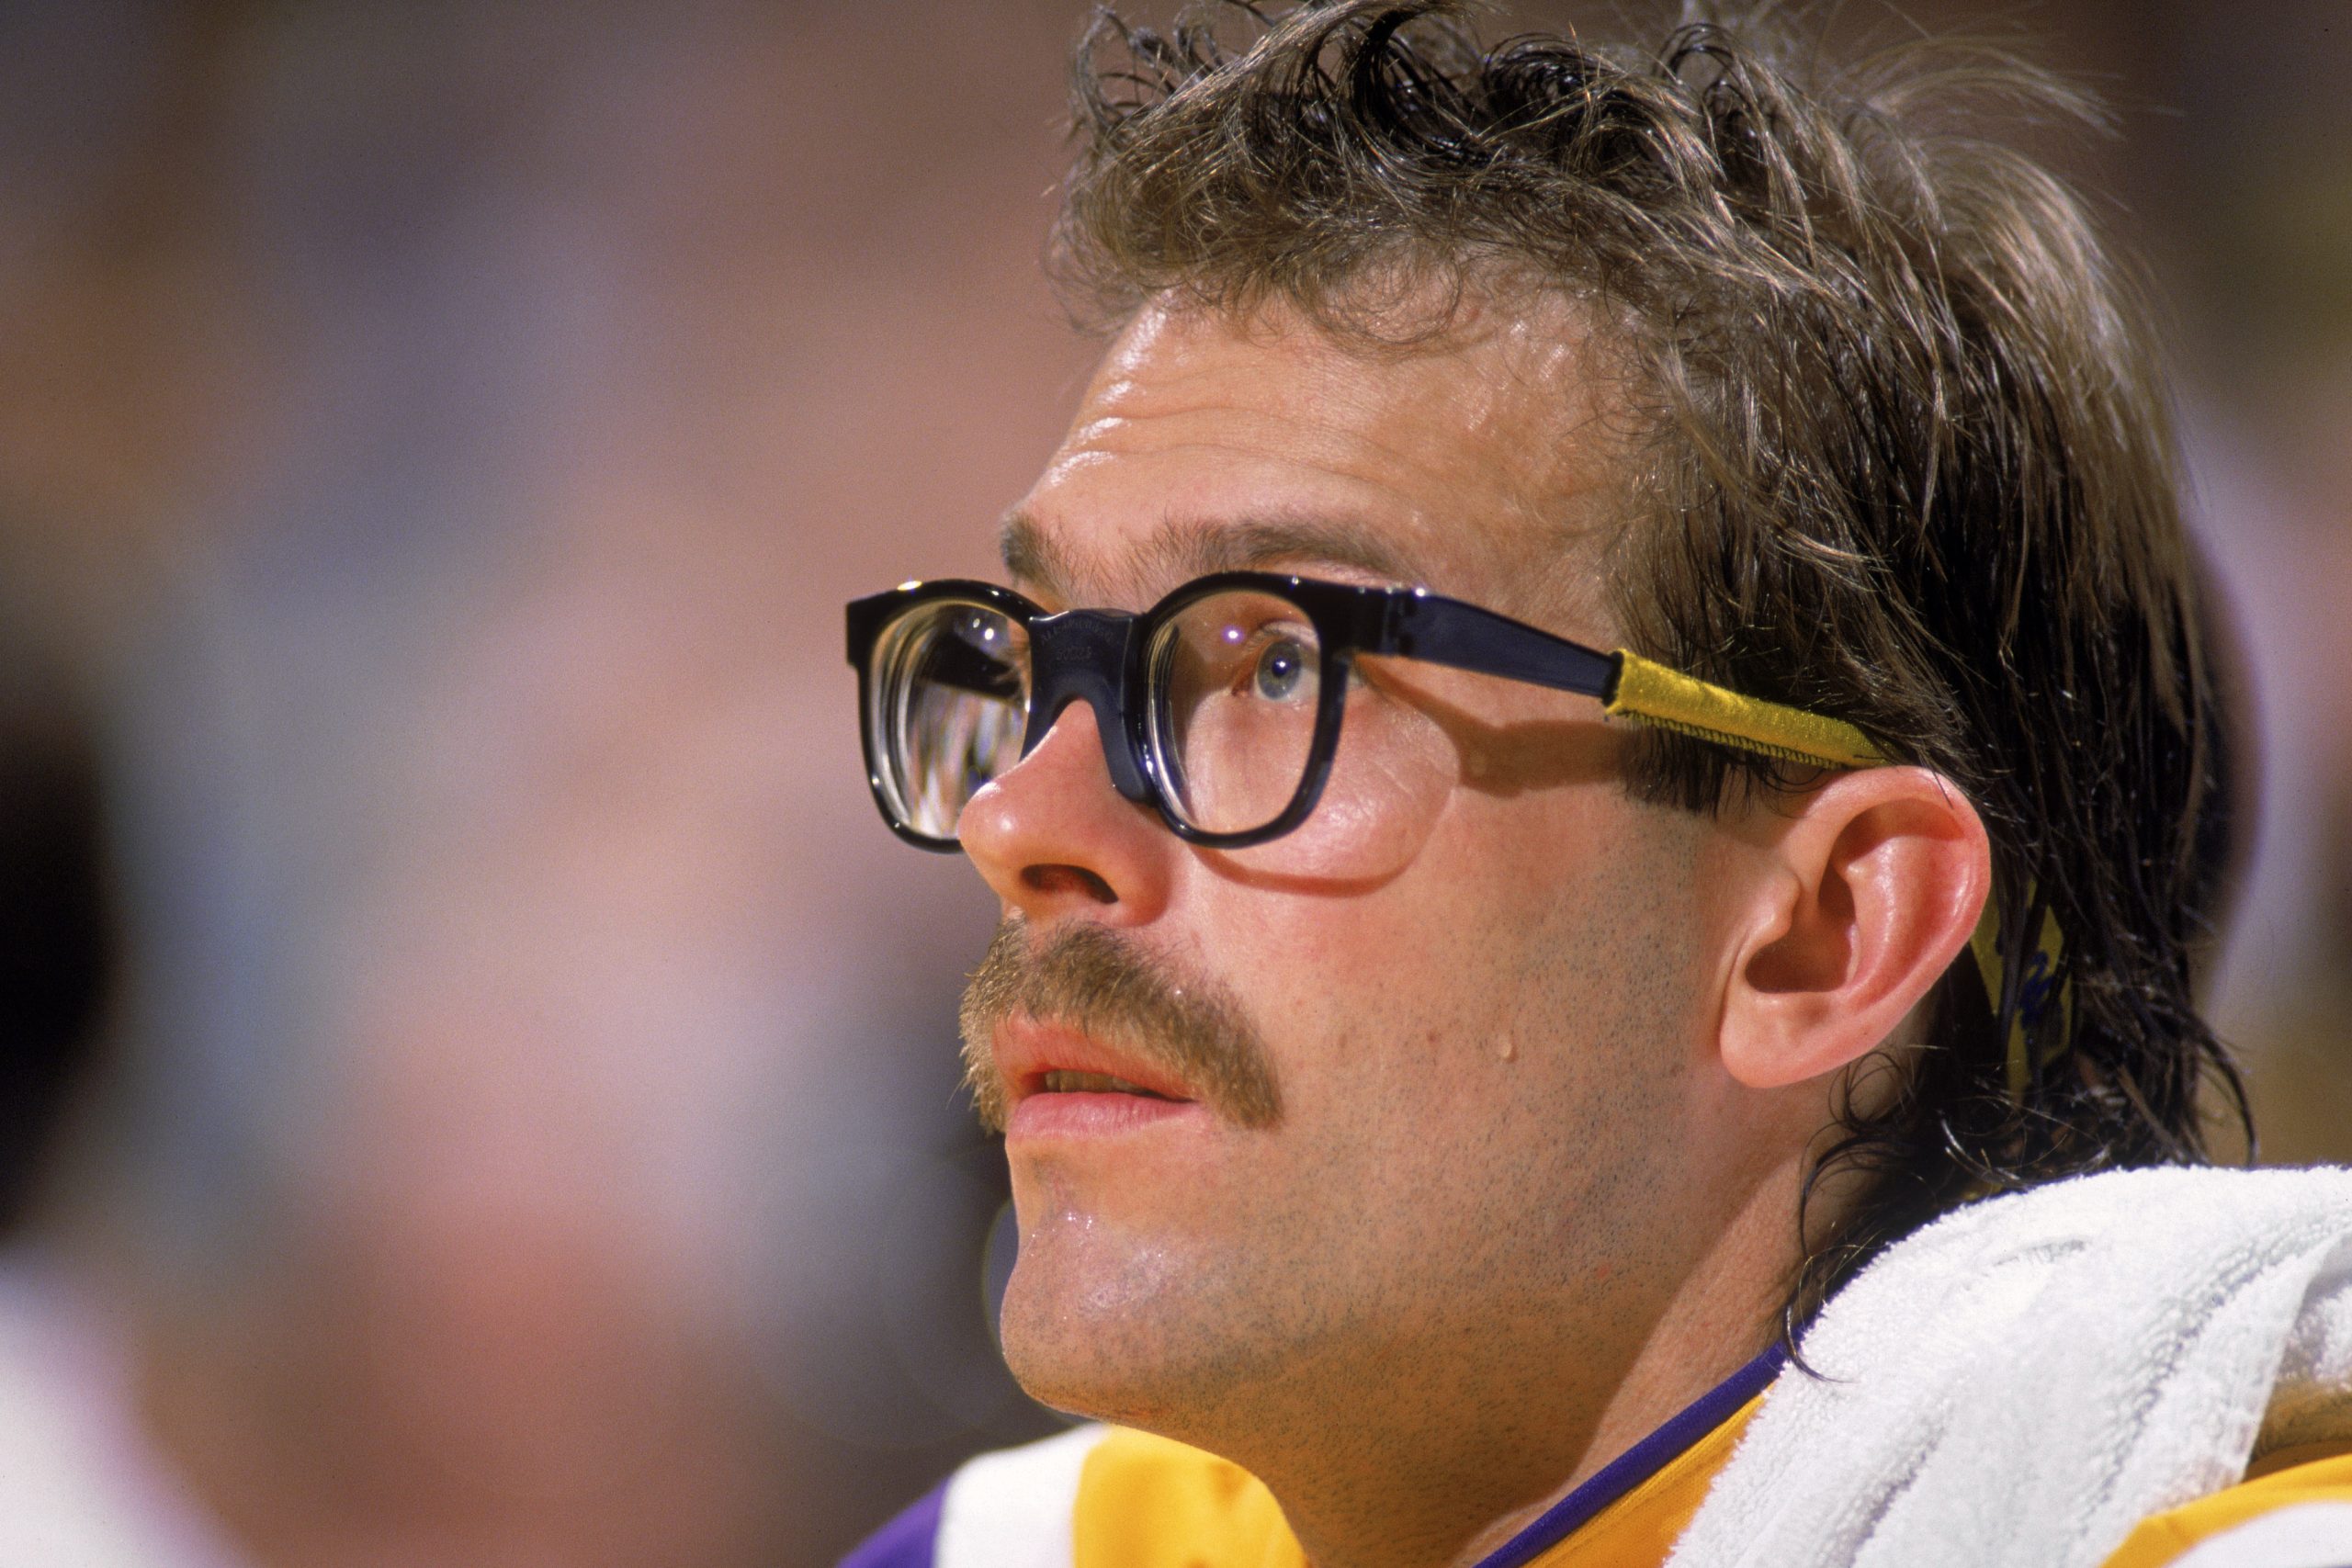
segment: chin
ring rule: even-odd
[[[1068,1414],[1171,1434],[1192,1424],[1183,1416],[1216,1401],[1219,1382],[1216,1334],[1198,1321],[1204,1305],[1180,1289],[1189,1271],[1169,1269],[1166,1258],[1147,1248],[1107,1257],[1098,1236],[1080,1236],[1076,1246],[1025,1245],[1007,1288],[1001,1322],[1001,1347],[1011,1373],[1032,1398]]]
[[[1156,1380],[1131,1368],[1106,1367],[1095,1359],[1068,1354],[1069,1346],[1058,1344],[1027,1346],[1008,1335],[1005,1345],[1006,1363],[1023,1392],[1042,1405],[1071,1416],[1156,1431],[1165,1427],[1171,1408],[1164,1399],[1152,1397]]]

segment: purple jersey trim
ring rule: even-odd
[[[1567,1495],[1505,1544],[1481,1561],[1476,1568],[1521,1568],[1595,1517],[1604,1508],[1658,1472],[1765,1389],[1780,1372],[1785,1357],[1782,1348],[1775,1345],[1687,1406]]]
[[[1601,1510],[1655,1474],[1770,1385],[1781,1369],[1785,1354],[1775,1345],[1678,1413],[1570,1493],[1478,1564],[1476,1568],[1521,1568],[1595,1517]],[[933,1568],[946,1486],[943,1483],[879,1529],[842,1561],[838,1568]]]
[[[842,1559],[838,1568],[933,1568],[946,1486],[944,1482],[869,1537]]]

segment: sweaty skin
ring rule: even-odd
[[[1091,921],[1140,958],[1204,980],[1246,1020],[1281,1090],[1279,1118],[1254,1127],[1182,1103],[1130,1120],[1013,1121],[1008,1145],[1022,1245],[1001,1318],[1005,1352],[1023,1384],[1050,1404],[1165,1434],[1234,1459],[1263,1478],[1320,1568],[1466,1562],[1764,1346],[1792,1247],[1798,1152],[1827,1116],[1821,1080],[1755,1089],[1725,1070],[1719,1038],[1733,921],[1772,866],[1756,830],[1628,798],[1618,775],[1623,736],[1588,698],[1396,660],[1352,694],[1329,798],[1295,836],[1238,852],[1192,849],[1110,786],[1090,709],[1073,705],[1034,754],[971,801],[959,834],[1018,933]],[[1008,542],[1024,590],[1048,606],[1141,607],[1200,570],[1254,564],[1352,581],[1417,581],[1609,649],[1598,573],[1624,500],[1599,378],[1566,307],[1482,320],[1475,310],[1442,340],[1401,352],[1346,346],[1277,311],[1250,320],[1148,308],[1112,345],[1064,442],[1019,507]],[[1022,1035],[1010,1049],[1051,1052],[1051,1036]]]

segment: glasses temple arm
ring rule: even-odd
[[[1386,653],[1576,693],[1606,701],[1617,680],[1616,658],[1464,602],[1417,592],[1392,602],[1383,636],[1366,651]]]
[[[1886,759],[1859,728],[1845,721],[1742,694],[1677,671],[1626,649],[1606,654],[1468,604],[1418,592],[1394,602],[1381,644],[1374,649],[1589,695],[1600,700],[1608,716],[1641,722],[1751,752],[1813,765],[1849,768],[1877,766]]]

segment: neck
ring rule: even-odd
[[[1713,1243],[1670,1284],[1647,1295],[1626,1288],[1483,1304],[1480,1324],[1449,1325],[1442,1342],[1383,1348],[1379,1376],[1363,1368],[1336,1384],[1326,1369],[1300,1374],[1317,1389],[1256,1390],[1258,1411],[1295,1404],[1313,1416],[1261,1423],[1250,1438],[1210,1444],[1266,1483],[1315,1568],[1469,1568],[1758,1353],[1774,1338],[1800,1167],[1793,1161],[1758,1182],[1725,1223],[1716,1216]]]

